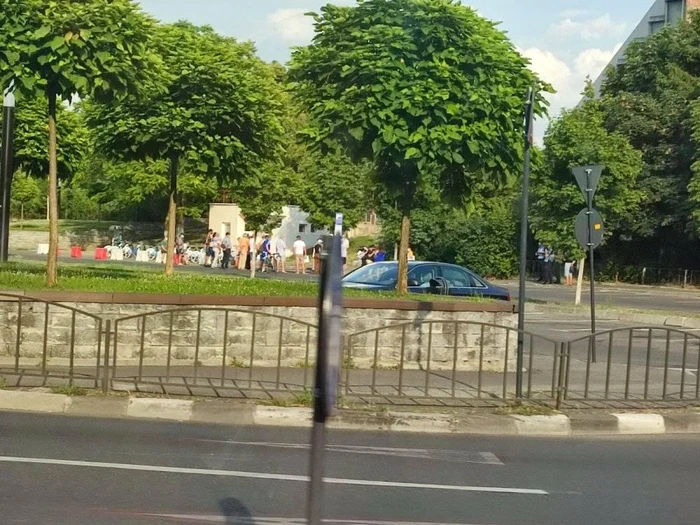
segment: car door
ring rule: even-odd
[[[434,293],[435,289],[430,286],[430,281],[440,277],[440,271],[438,265],[434,264],[422,264],[410,269],[408,275],[408,280],[409,284],[408,288],[409,292],[423,294]]]
[[[442,277],[446,282],[448,286],[448,294],[456,296],[483,296],[487,290],[486,286],[478,279],[467,270],[459,267],[446,265],[441,267]]]

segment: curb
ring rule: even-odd
[[[332,429],[447,434],[545,436],[559,437],[570,436],[675,434],[700,434],[700,411],[657,413],[596,413],[578,412],[546,416],[500,415],[488,413],[440,413],[376,411],[344,409],[328,422]],[[38,391],[16,391],[0,390],[0,410],[93,417],[147,419],[231,425],[251,425],[311,428],[312,410],[308,408],[264,406],[227,400],[208,399],[202,400],[187,400],[139,397],[99,397],[69,396]]]

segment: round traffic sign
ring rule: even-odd
[[[589,242],[594,249],[601,243],[604,235],[604,229],[602,217],[598,211],[593,208],[589,213],[588,209],[583,209],[576,218],[575,225],[575,232],[577,240],[581,247],[585,249],[589,249]],[[590,238],[589,235],[589,223],[590,225]]]

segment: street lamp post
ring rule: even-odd
[[[10,219],[11,197],[11,190],[14,171],[14,125],[15,99],[13,94],[9,89],[5,94],[3,108],[2,131],[2,163],[0,175],[0,262],[7,262],[8,258],[9,235]]]

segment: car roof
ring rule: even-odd
[[[430,264],[442,266],[453,267],[458,268],[474,273],[471,269],[465,267],[450,263],[434,261],[408,261],[408,267],[411,268]],[[373,265],[396,265],[399,263],[396,261],[380,261],[382,262],[373,263]]]

